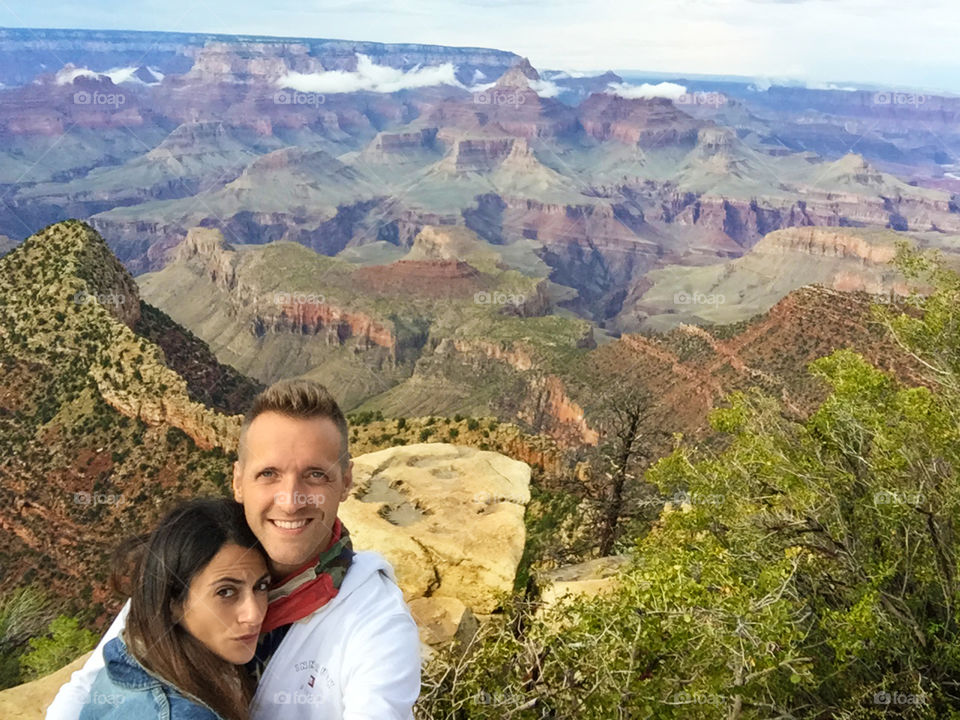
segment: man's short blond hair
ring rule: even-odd
[[[245,415],[241,426],[238,453],[241,459],[247,430],[256,417],[266,412],[273,412],[295,419],[307,419],[327,418],[334,422],[341,436],[340,466],[345,471],[349,460],[348,435],[348,423],[336,400],[324,385],[314,381],[303,379],[288,379],[275,382],[255,397],[251,406]]]

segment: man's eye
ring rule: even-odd
[[[321,480],[319,481],[325,480],[328,478],[327,474],[321,471],[312,471],[310,474],[310,478],[316,480]]]
[[[275,471],[271,470],[263,470],[258,473],[257,477],[267,477],[267,478],[276,476],[275,475]]]

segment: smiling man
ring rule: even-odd
[[[334,399],[322,385],[302,380],[280,381],[258,395],[243,422],[237,460],[233,470],[234,499],[243,504],[246,520],[268,554],[273,582],[256,656],[248,668],[260,681],[249,712],[252,720],[294,719],[409,720],[420,689],[419,635],[387,561],[375,552],[353,552],[348,531],[337,518],[339,504],[346,499],[353,484],[346,419]],[[76,720],[103,663],[102,646],[122,630],[129,602],[118,616],[86,664],[63,686],[46,713],[47,720]]]

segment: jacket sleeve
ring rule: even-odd
[[[61,687],[53,701],[46,710],[45,720],[77,720],[85,703],[88,699],[95,680],[100,670],[104,668],[103,649],[104,645],[119,634],[125,625],[125,621],[130,607],[129,598],[82,668],[72,673],[70,680]]]
[[[412,708],[420,693],[421,673],[420,641],[417,626],[408,611],[390,614],[361,625],[347,641],[348,652],[344,656],[343,720],[413,720]]]

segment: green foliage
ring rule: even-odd
[[[470,431],[476,431],[479,427],[479,421],[475,418],[467,418],[467,429]]]
[[[424,428],[420,430],[419,435],[419,441],[423,442],[427,441],[434,432],[434,428]]]
[[[30,586],[26,586],[11,591],[0,600],[0,689],[21,683],[20,656],[28,641],[32,636],[42,633],[52,616],[52,612],[49,597],[40,589]]]
[[[367,425],[374,421],[382,421],[384,418],[381,410],[374,411],[370,410],[366,410],[355,413],[349,414],[347,418],[350,425]]]
[[[97,634],[80,627],[77,619],[61,615],[50,622],[47,636],[29,639],[29,645],[31,649],[20,658],[23,678],[29,680],[41,677],[62,667],[94,647],[97,642]]]
[[[847,349],[810,363],[810,372],[826,384],[829,395],[809,417],[799,421],[776,400],[755,389],[731,395],[728,406],[712,414],[712,427],[728,435],[713,451],[682,445],[648,469],[645,478],[671,499],[650,532],[637,540],[613,593],[555,604],[544,612],[522,601],[507,602],[502,615],[486,623],[470,646],[441,653],[428,667],[419,711],[424,718],[684,718],[793,719],[960,718],[960,580],[958,576],[960,489],[960,277],[913,257],[909,262],[926,271],[935,289],[919,311],[887,312],[886,323],[925,371],[926,388],[906,385]]]

